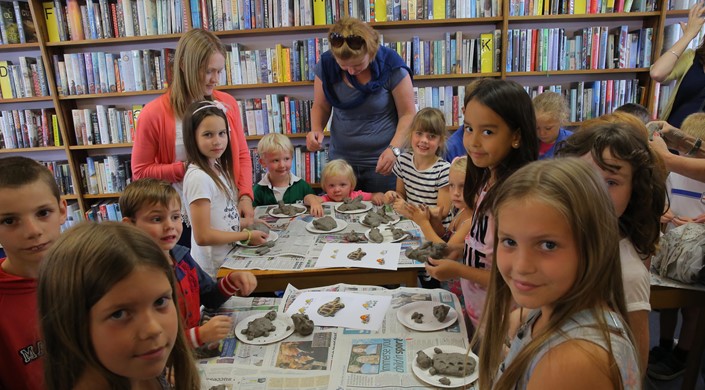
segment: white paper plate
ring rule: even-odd
[[[379,227],[382,227],[391,225],[395,224],[400,221],[401,218],[397,215],[394,214],[394,219],[388,223],[379,225]],[[364,226],[370,227],[372,227],[364,222],[364,220],[366,215],[367,214],[363,215],[359,218],[359,223]]]
[[[448,327],[454,324],[458,318],[458,313],[455,309],[451,307],[444,322],[439,322],[437,318],[433,315],[433,308],[442,304],[437,302],[427,301],[417,301],[405,305],[398,309],[397,314],[397,319],[405,326],[411,329],[419,331],[437,331]],[[423,314],[422,323],[416,323],[411,317],[414,312],[417,312]]]
[[[407,234],[398,239],[394,240],[391,230],[387,230],[386,227],[391,225],[380,225],[378,228],[383,237],[383,241],[380,243],[385,243],[398,242],[402,241],[408,238],[413,238],[413,236]],[[372,241],[371,242],[369,234],[372,229],[369,229],[364,232],[365,236],[368,240],[369,243],[376,243]]]
[[[313,221],[309,222],[306,226],[306,230],[312,233],[321,234],[332,233],[344,230],[347,226],[349,224],[345,221],[341,219],[334,218],[337,224],[336,228],[333,229],[328,231],[319,230],[314,227],[313,222]]]
[[[284,339],[293,333],[294,329],[294,325],[292,319],[287,314],[277,313],[277,318],[272,323],[277,329],[269,333],[269,336],[265,337],[257,337],[252,340],[248,340],[246,335],[242,334],[242,330],[247,328],[248,324],[255,319],[264,317],[269,312],[263,312],[263,313],[252,315],[240,321],[236,326],[234,331],[237,338],[245,344],[261,345],[270,344]]]
[[[270,232],[267,238],[266,242],[269,242],[276,241],[279,237],[278,233],[274,231],[270,230]],[[253,248],[254,247],[259,247],[265,244],[255,245],[246,245],[242,244],[239,240],[235,243],[240,246]]]
[[[368,201],[362,201],[362,204],[366,207],[362,209],[351,210],[347,211],[340,211],[339,208],[343,203],[340,203],[335,206],[335,210],[340,213],[345,214],[355,214],[359,213],[366,212],[371,209],[372,209],[372,203]]]
[[[298,204],[294,204],[293,206],[301,210],[301,211],[292,216],[286,214],[274,213],[273,210],[277,208],[276,207],[268,210],[268,214],[273,217],[278,218],[293,218],[293,217],[305,214],[307,210],[305,206]]]
[[[430,375],[429,370],[420,368],[416,360],[416,355],[414,354],[412,365],[412,370],[417,377],[422,381],[434,387],[447,388],[454,388],[468,385],[478,379],[479,374],[478,365],[476,365],[474,372],[467,377],[461,378],[450,376],[445,376],[451,381],[450,385],[444,385],[439,382],[440,378],[445,377],[442,375]],[[441,346],[437,346],[445,353],[459,353],[464,354],[469,351],[465,348],[449,345],[445,345]],[[435,347],[430,347],[423,350],[431,359],[435,354],[434,349]],[[478,357],[471,351],[467,354],[477,362],[479,362]]]

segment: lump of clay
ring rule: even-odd
[[[446,243],[434,243],[429,241],[425,241],[422,245],[415,249],[409,248],[405,251],[405,255],[409,258],[422,262],[426,262],[429,257],[436,259],[443,258],[447,245]]]
[[[252,340],[259,337],[268,337],[270,332],[276,330],[276,326],[272,325],[272,321],[276,319],[277,315],[276,311],[269,311],[265,316],[261,317],[249,322],[247,327],[240,332],[246,336],[248,340]]]
[[[396,228],[391,226],[386,228],[392,232],[393,238],[394,240],[398,240],[406,236],[411,236],[413,235],[409,232],[402,229]]]
[[[362,202],[362,195],[358,195],[358,196],[352,199],[348,197],[344,199],[342,204],[337,207],[337,210],[341,212],[346,211],[352,211],[356,210],[365,209],[366,207]]]
[[[377,211],[371,210],[366,214],[362,221],[363,224],[372,227],[377,227],[383,224],[387,224],[395,220],[391,216],[387,215],[384,207],[380,207]]]
[[[261,231],[268,234],[270,233],[270,228],[264,223],[260,221],[257,221],[253,223],[247,228],[250,230],[256,230]]]
[[[329,231],[334,229],[337,227],[337,223],[334,218],[330,216],[327,216],[320,218],[313,221],[313,225],[315,229],[322,231]]]
[[[360,261],[367,254],[361,249],[363,248],[359,248],[354,251],[349,253],[346,257],[351,260]]]
[[[303,336],[307,336],[311,334],[314,328],[314,324],[312,320],[310,320],[308,316],[304,314],[297,313],[292,315],[291,317],[294,324],[294,331]]]
[[[277,214],[290,216],[294,216],[301,212],[306,210],[304,208],[293,206],[295,205],[287,205],[282,201],[278,201],[278,206],[272,210],[272,213]]]
[[[415,322],[420,324],[423,323],[423,313],[415,312],[414,312],[411,317],[411,319]]]
[[[340,297],[336,297],[333,301],[328,302],[324,304],[317,310],[318,314],[324,317],[332,317],[346,305],[340,302]]]
[[[439,322],[444,322],[450,309],[450,307],[446,305],[438,305],[433,307],[433,314],[435,318],[437,318]]]
[[[447,353],[439,352],[440,348],[435,348],[433,352],[437,352],[432,359],[432,366],[429,370],[429,374],[434,375],[444,375],[456,377],[464,377],[473,373],[476,366],[476,362],[473,358],[461,353]]]
[[[220,385],[213,386],[208,389],[210,390],[226,390],[228,389],[226,385],[222,384],[218,384]]]
[[[363,235],[365,234],[355,232],[355,230],[352,230],[352,231],[343,235],[343,239],[348,242],[353,243],[358,242],[365,241],[368,239]]]
[[[444,385],[449,386],[451,383],[450,379],[446,377],[443,377],[439,379],[439,383],[443,384]]]
[[[431,367],[432,361],[430,357],[423,351],[418,351],[416,360],[419,367],[423,369],[427,369]]]
[[[382,243],[384,240],[384,238],[380,231],[377,227],[371,229],[368,235],[369,235],[369,241],[373,242],[374,243]]]

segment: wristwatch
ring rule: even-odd
[[[401,149],[397,147],[392,146],[394,145],[389,145],[388,148],[389,150],[390,148],[395,156],[395,157],[399,157],[401,154]]]

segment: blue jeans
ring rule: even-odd
[[[357,179],[357,184],[356,189],[372,193],[379,192],[383,193],[387,191],[396,189],[396,176],[392,174],[386,176],[375,172],[375,166],[352,166]]]

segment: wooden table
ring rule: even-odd
[[[690,390],[695,388],[699,374],[702,354],[705,348],[705,306],[705,291],[671,287],[652,285],[651,290],[650,302],[652,309],[674,309],[684,307],[699,307],[701,308],[697,321],[697,329],[701,329],[696,334],[692,348],[689,354],[683,379],[682,388]]]
[[[285,290],[288,283],[299,289],[317,287],[340,283],[363,285],[403,285],[407,287],[417,287],[418,272],[421,268],[400,268],[396,271],[364,268],[327,268],[323,269],[293,270],[278,271],[274,270],[250,270],[257,278],[258,284],[255,292],[269,292]],[[222,268],[217,273],[218,278],[223,277],[234,270]]]

